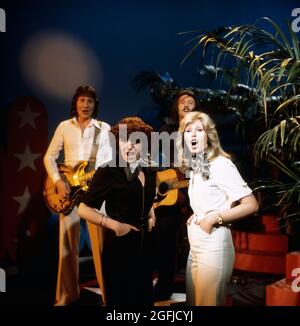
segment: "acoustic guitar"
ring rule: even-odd
[[[58,169],[62,180],[68,183],[71,189],[71,192],[68,198],[62,199],[58,194],[55,186],[49,176],[46,179],[43,193],[46,205],[52,212],[67,215],[71,212],[73,208],[82,196],[84,192],[88,190],[88,181],[91,180],[96,170],[92,170],[89,172],[85,172],[86,168],[88,165],[88,161],[80,161],[73,167],[63,164],[58,164]]]
[[[174,169],[169,169],[157,172],[156,182],[157,184],[157,193],[156,198],[152,207],[156,208],[160,206],[170,206],[175,205],[178,201],[179,197],[179,193],[178,189],[188,187],[189,180],[183,179],[183,175],[178,171]]]

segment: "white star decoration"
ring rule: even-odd
[[[21,122],[20,127],[21,128],[27,125],[29,125],[35,129],[36,129],[36,126],[35,121],[36,117],[40,115],[42,113],[38,112],[33,112],[28,104],[27,104],[25,108],[25,111],[16,111],[17,115],[21,118]]]
[[[24,191],[23,195],[19,196],[17,196],[11,197],[15,200],[20,204],[17,215],[21,214],[26,208],[28,204],[31,197],[29,190],[27,185]]]
[[[24,153],[19,153],[13,154],[21,161],[19,167],[18,172],[22,170],[23,168],[28,167],[32,169],[34,172],[36,169],[34,164],[34,160],[38,158],[41,154],[33,154],[30,149],[29,145],[27,143]]]

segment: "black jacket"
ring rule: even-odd
[[[139,227],[146,222],[150,209],[152,206],[155,195],[156,185],[156,174],[153,170],[146,168],[141,168],[145,176],[145,184],[144,188],[136,175],[130,182],[126,176],[125,169],[124,167],[110,167],[98,168],[90,184],[89,189],[82,201],[85,204],[96,209],[100,209],[104,201],[106,201],[106,212],[108,216],[121,222],[130,224]]]

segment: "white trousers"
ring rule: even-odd
[[[71,302],[78,300],[80,296],[79,279],[79,253],[80,231],[80,219],[77,213],[77,208],[76,206],[69,215],[65,216],[61,214],[59,218],[60,223],[59,228],[59,257],[57,281],[56,294],[56,305],[65,305]],[[102,229],[94,224],[87,222],[91,243],[94,262],[97,280],[102,293],[102,298],[105,304],[105,297],[104,284],[102,274],[101,254],[102,252]]]
[[[225,227],[213,228],[211,235],[202,230],[199,225],[192,222],[188,227],[188,236],[190,244],[190,250],[187,263],[186,276],[186,286],[187,304],[194,306],[214,306],[224,304],[228,286],[232,273],[234,261],[234,250],[231,233],[229,229]]]

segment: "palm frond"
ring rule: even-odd
[[[268,156],[275,149],[281,149],[284,145],[296,154],[300,151],[300,145],[299,141],[300,133],[300,125],[299,121],[300,117],[294,117],[287,119],[283,120],[271,129],[268,130],[259,136],[254,148],[255,156],[255,161],[256,163],[261,159]]]

